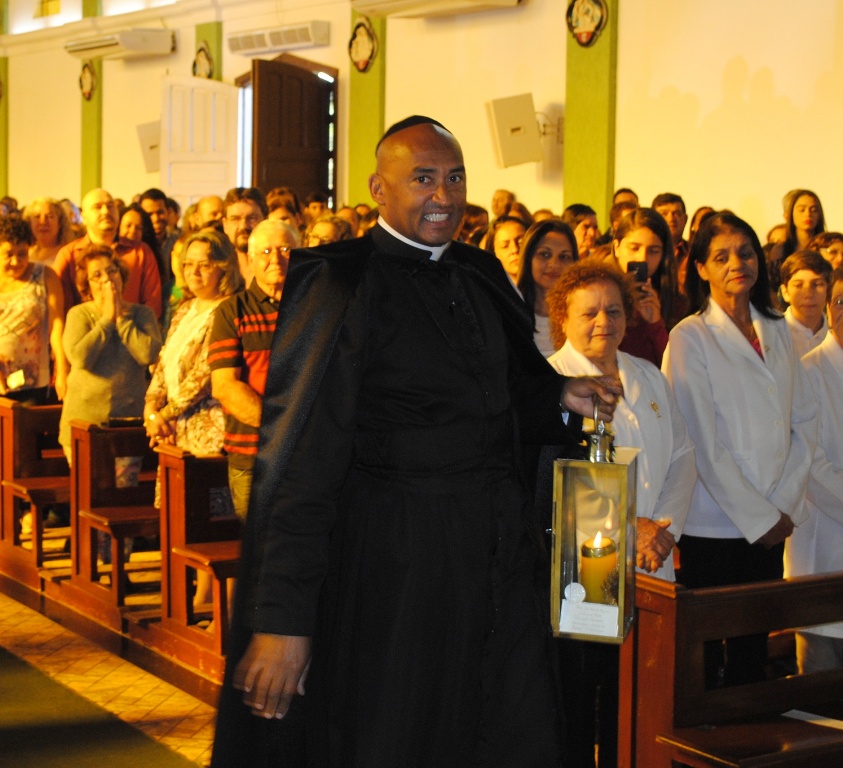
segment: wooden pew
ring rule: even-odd
[[[843,716],[843,669],[796,675],[751,684],[707,690],[704,683],[704,642],[843,620],[843,574],[806,577],[730,587],[691,590],[667,582],[636,574],[636,626],[621,652],[621,690],[620,767],[668,768],[672,766],[754,768],[827,768],[843,766],[843,731],[783,716],[790,709]]]
[[[131,637],[196,670],[218,683],[222,681],[228,633],[228,606],[227,581],[236,576],[240,555],[240,522],[235,516],[210,518],[210,495],[216,488],[228,492],[227,459],[223,455],[199,457],[173,446],[159,445],[157,449],[161,474],[161,610],[159,616],[135,615],[127,628]],[[203,571],[212,577],[213,602],[194,611],[192,589],[193,571]],[[213,619],[213,627],[199,625],[199,618]]]
[[[0,479],[3,487],[0,496],[0,571],[29,587],[40,590],[42,585],[39,572],[45,561],[44,538],[65,539],[70,535],[69,527],[44,531],[42,519],[43,510],[48,505],[68,503],[70,496],[70,482],[68,465],[58,441],[58,434],[61,405],[26,406],[7,398],[0,397]],[[25,509],[23,503],[29,504],[32,526],[31,535],[22,535],[21,524]]]
[[[71,605],[92,618],[119,632],[123,630],[127,574],[124,559],[124,543],[135,536],[156,537],[159,532],[159,512],[153,505],[157,454],[150,449],[148,439],[142,426],[102,427],[74,419],[71,423],[71,568],[70,583],[64,585],[62,591]],[[139,485],[131,487],[118,487],[116,482],[115,457],[144,456]],[[98,564],[97,531],[111,535],[111,566]],[[110,574],[107,584],[102,583],[105,574]]]

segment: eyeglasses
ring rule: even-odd
[[[266,248],[257,252],[257,255],[260,256],[263,260],[267,260],[274,255],[280,258],[287,258],[292,249],[290,246],[282,246],[280,247],[276,247]]]
[[[89,273],[88,276],[89,282],[100,282],[106,279],[110,279],[119,274],[119,269],[116,267],[107,267],[104,271],[98,270]]]
[[[246,216],[233,216],[225,217],[227,221],[234,225],[238,226],[242,223],[244,223],[251,227],[255,226],[263,220],[263,216],[256,214],[251,214]]]
[[[183,271],[186,272],[192,271],[197,269],[201,272],[205,274],[211,273],[217,266],[209,261],[195,262],[190,262],[186,261],[183,265]]]

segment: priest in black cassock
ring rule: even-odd
[[[529,314],[493,255],[454,241],[466,205],[466,176],[460,144],[440,123],[417,115],[393,126],[379,143],[369,189],[379,208],[379,223],[366,237],[292,254],[274,339],[225,687],[221,698],[213,767],[436,768],[555,766],[560,762],[560,730],[549,662],[550,625],[536,583],[537,549],[520,462],[521,443],[573,444],[580,440],[578,413],[591,415],[593,395],[601,397],[601,416],[609,420],[621,386],[615,379],[566,379],[555,374],[533,345]]]

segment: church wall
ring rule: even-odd
[[[621,0],[619,24],[616,186],[633,186],[647,203],[660,190],[682,193],[690,211],[702,204],[733,208],[763,233],[781,218],[781,197],[790,187],[811,187],[821,196],[830,227],[843,228],[843,189],[836,182],[835,150],[843,106],[837,97],[843,83],[843,0],[812,0],[809,6],[787,0]],[[464,145],[469,178],[469,199],[488,206],[494,188],[512,188],[529,207],[561,210],[563,176],[561,147],[550,137],[542,139],[546,160],[503,169],[497,165],[485,104],[492,99],[532,92],[536,110],[557,118],[564,112],[566,31],[564,0],[527,0],[521,8],[439,19],[389,19],[386,38],[386,124],[414,113],[429,113],[451,128]],[[143,167],[135,126],[160,118],[160,76],[190,73],[196,23],[223,20],[223,34],[314,19],[331,21],[331,45],[292,52],[340,69],[339,147],[347,146],[349,65],[346,48],[351,25],[350,0],[215,0],[180,0],[173,6],[146,10],[125,18],[127,24],[176,28],[180,50],[173,56],[141,62],[105,61],[103,183],[124,198],[159,181]],[[44,31],[0,38],[0,53],[9,60],[9,191],[24,200],[43,193],[78,199],[80,191],[79,149],[82,141],[78,79],[81,62],[63,51],[64,40],[86,30],[84,21]],[[223,58],[223,79],[227,82],[249,70],[251,59],[226,53]],[[338,197],[347,189],[347,167],[340,157]],[[12,16],[23,0],[11,0]]]
[[[782,220],[781,198],[791,188],[812,188],[821,198],[829,228],[843,229],[843,192],[837,159],[843,103],[843,2],[839,0],[813,0],[809,3],[795,3],[790,0],[621,0],[617,116],[616,186],[632,186],[648,204],[658,192],[673,191],[683,195],[690,214],[701,205],[732,209],[751,223],[762,238],[771,226]]]
[[[61,27],[1,38],[0,54],[9,56],[9,82],[4,85],[10,100],[9,192],[23,202],[42,194],[80,199],[81,98],[78,83],[82,60],[69,55],[63,48],[65,40],[118,27],[164,27],[176,31],[178,51],[170,56],[140,60],[104,60],[103,65],[103,185],[115,195],[128,199],[135,193],[160,184],[159,174],[145,171],[136,126],[160,120],[162,91],[161,79],[165,74],[189,76],[195,51],[195,24],[222,19],[224,38],[227,33],[275,27],[312,20],[331,22],[330,45],[290,51],[294,54],[340,69],[339,146],[344,146],[348,107],[343,102],[350,67],[346,51],[351,25],[349,0],[275,0],[244,3],[239,0],[181,0],[173,6],[149,9],[111,19],[74,21]],[[223,80],[229,83],[251,69],[251,57],[231,55],[224,41]],[[341,161],[337,180],[341,191],[346,183],[346,167]],[[277,52],[264,56],[273,59]]]
[[[511,188],[530,209],[548,207],[559,213],[562,207],[561,145],[552,138],[541,139],[545,161],[503,168],[498,165],[485,104],[491,100],[532,92],[536,110],[557,118],[561,115],[565,94],[565,3],[560,0],[531,0],[521,7],[439,19],[390,19],[387,26],[386,124],[418,112],[440,119],[462,142],[468,174],[468,198],[488,208],[495,188]]]
[[[3,97],[9,99],[9,134],[11,143],[8,160],[10,192],[22,202],[41,195],[77,200],[80,182],[79,149],[81,142],[81,115],[78,84],[79,68],[69,55],[57,45],[9,58],[9,83],[5,84]]]

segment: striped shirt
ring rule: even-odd
[[[217,307],[210,338],[208,362],[211,370],[227,368],[240,368],[240,381],[245,381],[261,397],[265,391],[272,341],[277,319],[279,302],[268,296],[253,280],[247,290],[229,297]],[[226,410],[226,427],[224,445],[225,453],[255,456],[258,451],[259,429],[242,422]]]

